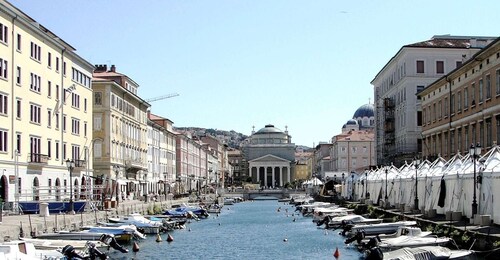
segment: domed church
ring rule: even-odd
[[[242,145],[243,154],[249,165],[249,175],[254,183],[260,183],[260,187],[281,187],[288,183],[292,183],[292,177],[295,147],[295,144],[291,142],[291,137],[288,133],[288,130],[282,131],[271,124],[269,124],[256,132],[253,130],[248,142]]]

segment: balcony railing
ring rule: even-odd
[[[28,158],[28,162],[30,163],[47,164],[49,157],[48,155],[35,153],[30,153]]]
[[[87,164],[86,160],[74,160],[75,166],[75,168],[85,168]]]

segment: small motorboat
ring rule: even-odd
[[[188,218],[194,214],[198,217],[205,218],[209,216],[207,210],[200,207],[189,207],[183,206],[185,207],[179,207],[169,210],[165,211],[164,214],[172,218],[184,218],[188,217]]]
[[[118,218],[108,218],[108,221],[112,223],[119,223],[133,225],[137,227],[137,229],[141,231],[146,234],[157,234],[164,228],[163,223],[162,221],[158,221],[152,220],[146,218],[140,214],[136,213],[132,213]]]
[[[20,240],[25,241],[34,245],[36,249],[43,250],[54,250],[62,248],[67,245],[72,245],[76,249],[81,250],[85,249],[88,241],[84,240],[74,240],[54,239],[50,239],[30,238],[20,238]],[[91,242],[98,248],[105,248],[109,246],[97,240]]]
[[[17,260],[19,259],[23,260],[56,259],[65,259],[62,254],[55,250],[40,250],[36,249],[34,245],[26,241],[20,240],[11,241],[5,242],[0,243],[0,259],[7,260]]]
[[[349,237],[353,237],[359,232],[363,232],[365,236],[372,236],[384,234],[392,234],[397,232],[402,227],[408,227],[417,225],[417,221],[400,221],[396,222],[389,223],[369,224],[361,224],[347,225],[341,233],[343,235]]]
[[[327,216],[328,220],[329,221],[322,221],[326,224],[326,228],[342,228],[349,224],[377,224],[382,222],[382,219],[371,219],[358,215],[345,215],[347,216],[333,217]],[[318,221],[317,225],[319,226],[324,223]]]
[[[403,248],[388,252],[383,252],[379,248],[375,247],[366,252],[366,260],[397,260],[402,259],[409,260],[432,259],[442,259],[465,260],[476,259],[474,251],[470,250],[452,250],[448,248],[439,246],[421,246],[423,247],[407,248]]]
[[[385,241],[389,239],[393,239],[402,237],[415,238],[427,237],[432,235],[432,232],[428,231],[422,231],[419,227],[407,226],[400,226],[395,233],[389,234],[366,235],[366,233],[358,229],[356,233],[351,236],[347,239],[345,241],[346,244],[350,244],[352,242],[357,241],[357,244],[362,247],[366,245],[370,242],[379,244],[380,241]],[[370,239],[376,237],[376,241],[369,241]]]

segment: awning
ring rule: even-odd
[[[119,185],[126,185],[127,183],[127,181],[119,179],[117,182]]]

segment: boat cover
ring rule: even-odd
[[[445,247],[435,246],[423,246],[425,247],[409,248],[405,247],[400,249],[389,252],[383,253],[383,260],[389,259],[398,260],[430,260],[449,259],[451,255],[451,250]]]

